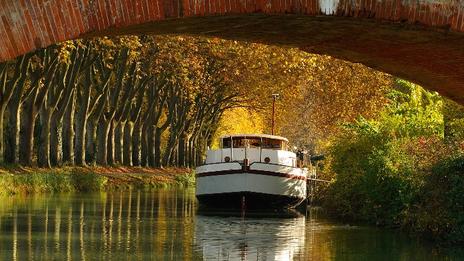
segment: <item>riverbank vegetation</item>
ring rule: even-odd
[[[330,157],[326,164],[325,175],[334,181],[322,195],[324,204],[328,210],[340,217],[351,220],[365,221],[379,225],[404,228],[442,242],[464,242],[464,223],[462,218],[464,213],[464,199],[462,191],[464,179],[464,158],[463,127],[464,108],[436,94],[425,90],[419,86],[397,79],[392,89],[387,93],[388,103],[376,118],[368,119],[360,117],[353,122],[344,124],[338,134],[333,137],[328,148]]]
[[[0,168],[0,195],[43,193],[84,192],[106,191],[132,189],[143,189],[173,187],[183,187],[185,188],[194,186],[194,174],[191,170],[183,168],[171,168],[159,169],[139,167],[67,167],[48,169],[17,167]]]

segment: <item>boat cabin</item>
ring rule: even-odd
[[[288,150],[288,139],[279,136],[260,134],[238,134],[236,135],[228,135],[220,138],[220,148],[216,150],[209,150],[207,153],[206,164],[237,162],[248,165],[256,162],[289,166],[295,167],[296,163],[296,154]]]

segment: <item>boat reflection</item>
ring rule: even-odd
[[[195,224],[195,237],[194,241],[196,250],[201,252],[202,260],[293,260],[295,256],[303,250],[305,239],[305,216],[297,211],[258,213],[223,212],[202,210],[197,213]]]

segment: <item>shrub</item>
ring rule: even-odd
[[[180,174],[175,177],[176,183],[184,187],[193,187],[195,184],[195,173],[193,172],[189,172],[191,173],[181,174]]]
[[[98,191],[103,189],[108,181],[108,179],[104,176],[93,173],[77,172],[73,172],[70,174],[71,180],[71,182],[73,186],[76,191]]]
[[[42,193],[68,192],[79,191],[97,191],[103,189],[107,181],[107,178],[94,173],[83,173],[60,171],[54,171],[56,172],[40,173],[8,174],[0,174],[0,186],[4,189],[0,190],[0,194],[19,194]]]
[[[408,225],[415,231],[426,235],[436,240],[444,240],[448,242],[464,242],[464,195],[463,191],[464,185],[464,154],[458,154],[449,157],[441,161],[434,165],[430,174],[425,179],[425,184],[421,190],[420,197],[416,206],[412,209]]]
[[[403,151],[400,143],[386,140],[375,136],[359,136],[355,138],[339,140],[332,150],[332,157],[331,168],[336,174],[336,180],[330,187],[325,200],[326,206],[336,214],[345,218],[367,221],[385,225],[398,225],[403,212],[411,203],[419,186],[414,178],[411,158]]]

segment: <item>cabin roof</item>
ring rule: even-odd
[[[232,137],[254,137],[265,138],[281,140],[288,142],[288,139],[280,136],[264,134],[232,134],[230,135],[225,135],[220,137],[220,139],[222,139]]]

